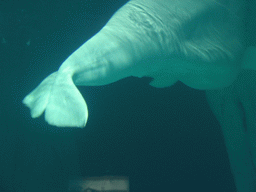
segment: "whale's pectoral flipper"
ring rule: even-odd
[[[31,116],[34,118],[39,117],[45,110],[45,119],[49,124],[54,125],[60,127],[84,127],[86,124],[88,116],[88,111],[86,103],[83,98],[81,94],[77,88],[74,84],[72,78],[70,74],[58,74],[58,72],[55,72],[50,75],[36,88],[28,95],[24,98],[23,102],[26,106],[30,108],[31,112]]]

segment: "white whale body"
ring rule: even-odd
[[[45,119],[49,124],[59,127],[85,127],[88,117],[88,111],[86,103],[76,86],[97,86],[109,84],[129,76],[142,77],[146,76],[154,78],[150,85],[158,88],[170,86],[179,81],[193,88],[205,90],[210,107],[220,123],[225,141],[238,192],[251,192],[256,191],[256,104],[256,47],[245,48],[244,39],[244,20],[245,0],[131,0],[117,11],[104,27],[94,36],[86,42],[65,60],[57,72],[52,73],[36,88],[24,98],[23,103],[30,108],[32,118],[38,117],[45,112]]]
[[[61,127],[85,127],[88,117],[88,111],[86,103],[75,85],[96,86],[108,84],[129,76],[142,77],[146,75],[155,79],[149,84],[155,87],[164,87],[172,85],[179,80],[191,87],[198,89],[214,89],[228,86],[234,81],[241,68],[240,62],[237,62],[244,48],[241,37],[241,19],[235,15],[237,11],[227,4],[213,0],[182,0],[131,0],[117,11],[101,31],[85,43],[66,59],[59,69],[48,77],[33,91],[23,100],[24,104],[30,108],[32,118],[39,117],[45,110],[45,119],[49,124]]]

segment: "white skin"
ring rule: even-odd
[[[235,22],[239,26],[239,20],[235,21],[231,20],[224,25],[216,18],[211,18],[207,21],[198,22],[192,18],[203,17],[209,11],[213,9],[217,16],[222,17],[222,11],[226,13],[228,9],[212,0],[204,1],[197,1],[193,3],[175,0],[171,1],[163,0],[161,5],[152,0],[154,9],[149,6],[147,7],[143,6],[144,1],[133,1],[128,3],[115,14],[102,30],[73,53],[60,67],[59,72],[71,74],[76,85],[91,86],[108,84],[119,80],[129,76],[152,76],[154,79],[154,74],[163,70],[167,71],[170,78],[175,82],[179,80],[191,87],[198,89],[209,89],[225,87],[233,82],[237,75],[241,67],[236,62],[237,56],[243,49],[239,35],[239,32],[231,33],[224,30],[232,28]],[[154,14],[156,8],[165,10],[156,16]],[[185,29],[189,25],[197,25],[192,29]],[[135,14],[142,10],[144,14]],[[219,13],[215,10],[223,9]]]

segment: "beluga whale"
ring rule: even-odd
[[[51,125],[59,127],[85,127],[88,117],[88,110],[86,102],[76,86],[100,86],[109,84],[130,76],[139,77],[151,77],[150,87],[162,88],[170,86],[179,81],[195,89],[206,90],[206,96],[213,112],[219,121],[222,128],[238,191],[256,191],[256,172],[254,168],[256,163],[256,144],[252,137],[256,135],[256,107],[255,102],[256,82],[256,47],[246,47],[244,39],[245,35],[244,22],[246,0],[130,0],[115,13],[101,30],[81,46],[64,61],[58,70],[47,77],[29,94],[24,98],[23,102],[31,111],[31,115],[34,119],[45,113],[45,120]],[[246,155],[244,159],[238,157],[242,155]]]

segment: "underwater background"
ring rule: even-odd
[[[127,2],[127,0],[37,0],[8,1],[2,0],[0,4],[0,133],[0,192],[41,192],[67,191],[69,179],[92,176],[103,176],[108,175],[129,177],[130,187],[130,192],[153,191],[160,191],[235,192],[235,186],[224,142],[219,125],[208,105],[203,91],[195,90],[180,83],[168,88],[157,89],[148,85],[151,79],[130,77],[106,86],[96,87],[78,87],[88,104],[89,116],[87,125],[84,129],[58,128],[50,126],[45,122],[43,117],[31,119],[28,108],[22,105],[22,99],[48,75],[57,69],[70,54],[102,28],[117,9]],[[252,38],[256,30],[252,24],[256,22],[255,9],[255,0],[249,0],[247,28],[249,34],[247,41],[248,45],[255,45],[256,38]]]

